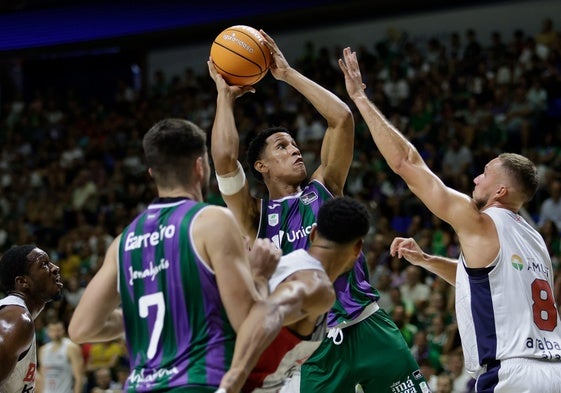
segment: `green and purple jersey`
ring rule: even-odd
[[[181,387],[218,387],[222,377],[230,365],[235,342],[235,333],[228,320],[219,292],[214,273],[193,247],[192,230],[193,222],[199,213],[209,205],[182,198],[157,199],[124,230],[119,245],[119,275],[118,284],[121,297],[131,372],[127,380],[125,390],[131,392],[171,391]]]
[[[306,249],[310,246],[309,234],[316,223],[317,214],[322,204],[333,196],[325,186],[316,180],[312,180],[309,184],[304,187],[300,193],[275,200],[261,199],[261,213],[258,231],[258,238],[268,238],[286,254],[298,249]],[[361,253],[352,270],[342,275],[335,281],[334,286],[337,296],[337,301],[329,313],[328,324],[330,328],[344,321],[350,321],[357,317],[365,307],[380,298],[377,292],[369,283],[368,278],[369,276],[365,256]]]

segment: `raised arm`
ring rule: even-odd
[[[255,92],[254,88],[250,86],[229,86],[217,71],[210,58],[208,62],[209,73],[216,85],[217,91],[216,113],[211,134],[211,153],[222,196],[227,205],[231,209],[242,228],[252,239],[256,239],[259,211],[258,200],[251,195],[248,182],[238,160],[239,152],[239,137],[234,116],[234,103],[237,98],[248,92]],[[220,178],[226,179],[220,183]]]
[[[331,282],[325,272],[317,270],[303,270],[294,273],[278,286],[266,301],[262,301],[255,304],[238,332],[234,354],[230,370],[226,373],[221,382],[220,386],[226,393],[235,393],[239,392],[263,352],[268,347],[278,334],[282,326],[292,326],[297,333],[304,336],[311,333],[318,317],[329,310],[335,301],[335,293]],[[295,324],[307,319],[307,326],[311,327],[309,331],[298,331]]]
[[[289,65],[284,56],[272,38],[262,30],[260,31],[273,55],[273,61],[271,67],[271,73],[278,80],[284,81],[295,89],[309,101],[327,122],[327,128],[322,142],[320,167],[311,176],[322,182],[334,195],[342,195],[343,189],[352,161],[354,145],[354,122],[352,113],[347,105],[333,93],[308,78]]]
[[[120,337],[124,332],[122,310],[118,308],[120,301],[120,296],[117,289],[117,253],[120,238],[120,234],[111,244],[106,253],[103,264],[99,270],[89,283],[78,305],[74,311],[69,325],[68,332],[71,340],[77,343],[108,341]]]
[[[392,242],[390,248],[390,252],[392,256],[396,255],[400,258],[404,258],[411,263],[421,267],[441,277],[449,283],[455,286],[456,270],[458,261],[454,259],[428,254],[423,251],[413,238],[408,238],[396,237]]]
[[[435,215],[452,225],[458,234],[463,231],[476,232],[481,221],[481,215],[472,200],[466,195],[447,187],[428,167],[413,144],[406,139],[401,132],[392,125],[366,95],[356,55],[350,48],[344,48],[344,60],[340,59],[339,64],[344,74],[348,94],[359,110],[369,128],[371,134],[376,145],[392,170],[400,176],[407,184],[409,188]]]

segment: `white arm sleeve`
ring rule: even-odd
[[[237,169],[229,173],[222,176],[216,174],[217,181],[220,192],[224,195],[233,195],[240,191],[243,187],[246,181],[246,177],[243,169],[241,163],[237,160]]]

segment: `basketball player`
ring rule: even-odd
[[[60,299],[61,295],[62,284],[59,273],[59,267],[52,263],[47,253],[34,245],[26,245],[14,246],[6,251],[0,260],[0,282],[7,296],[0,300],[0,393],[13,393],[30,392],[34,391],[37,362],[35,328],[34,321],[46,304],[51,301]]]
[[[38,353],[39,361],[39,369],[43,383],[43,393],[82,393],[85,379],[83,355],[80,346],[74,343],[65,336],[65,329],[62,321],[52,321],[47,326],[47,335],[51,341],[45,344],[40,348]]]
[[[224,200],[251,239],[269,238],[286,254],[294,250],[308,248],[311,228],[315,225],[317,213],[321,204],[335,196],[341,196],[353,156],[354,122],[350,108],[334,94],[309,79],[290,66],[273,39],[261,31],[273,57],[271,72],[275,78],[286,83],[304,96],[324,118],[327,125],[321,148],[321,163],[305,186],[300,186],[307,178],[307,171],[300,151],[288,130],[275,127],[264,130],[255,137],[248,148],[248,165],[257,180],[264,182],[269,194],[267,199],[257,199],[251,193],[242,166],[238,161],[239,139],[234,116],[234,100],[244,94],[255,89],[250,86],[229,86],[217,72],[210,59],[208,63],[210,75],[215,81],[218,93],[215,119],[212,131],[211,149],[219,187]],[[390,391],[390,386],[400,386],[410,380],[424,384],[424,379],[403,338],[389,317],[377,306],[378,292],[370,286],[365,258],[362,252],[352,270],[338,278],[334,284],[337,299],[328,316],[329,333],[317,350],[302,367],[301,391],[307,393],[336,393],[354,391],[356,384],[384,386]],[[372,356],[373,353],[383,353],[386,361],[400,365],[392,373],[382,372]],[[392,340],[378,339],[387,333],[379,334],[384,329],[391,331]]]
[[[375,143],[394,172],[401,176],[415,195],[437,216],[451,225],[457,234],[461,245],[461,253],[458,263],[445,258],[431,257],[422,254],[411,240],[396,238],[391,246],[391,254],[402,256],[440,276],[456,287],[456,313],[466,368],[477,379],[476,392],[529,392],[552,393],[561,391],[561,325],[552,293],[552,266],[547,249],[541,236],[517,212],[533,197],[538,185],[536,168],[530,160],[518,154],[504,153],[488,162],[483,173],[474,179],[475,187],[471,198],[446,186],[427,166],[416,149],[382,114],[366,95],[356,54],[346,47],[338,63],[344,74],[347,91],[367,123]]]
[[[251,257],[265,260],[260,266],[270,271],[256,272],[258,288],[254,283],[249,267],[247,252],[240,229],[231,213],[225,208],[201,203],[204,191],[208,184],[210,170],[206,148],[205,133],[193,123],[178,119],[165,119],[154,125],[143,138],[145,159],[158,191],[158,198],[131,222],[109,247],[103,265],[88,285],[71,319],[69,331],[72,340],[79,343],[110,340],[122,334],[124,326],[131,365],[131,372],[125,384],[125,391],[134,392],[171,391],[178,388],[183,392],[214,392],[228,367],[234,350],[235,334],[252,306],[268,292],[267,282],[281,255],[270,242],[262,241],[253,245]]]
[[[326,314],[336,300],[332,282],[344,272],[351,270],[362,248],[363,238],[368,232],[370,227],[368,211],[364,205],[348,197],[333,198],[323,204],[318,213],[317,226],[313,227],[310,234],[311,246],[307,251],[300,249],[283,256],[275,272],[269,281],[271,295],[267,298],[266,307],[254,308],[240,329],[236,342],[236,348],[231,368],[221,382],[221,386],[227,393],[238,392],[247,371],[252,370],[242,390],[246,392],[266,392],[289,391],[289,386],[283,386],[286,380],[296,368],[311,355],[320,344],[325,334]],[[285,327],[259,358],[259,354],[266,348],[260,338],[272,320],[282,320]],[[299,389],[299,378],[289,381]]]

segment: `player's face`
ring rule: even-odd
[[[491,198],[497,190],[497,186],[500,184],[501,176],[500,160],[496,157],[486,165],[483,173],[478,176],[473,180],[475,185],[472,196],[478,208],[480,209],[487,205]]]
[[[60,270],[58,266],[52,263],[47,253],[39,248],[35,248],[28,254],[27,258],[31,262],[28,275],[30,279],[31,295],[36,296],[45,302],[56,300],[60,298],[63,285],[59,275]]]
[[[301,153],[295,141],[288,133],[279,132],[270,136],[266,139],[267,144],[261,160],[265,166],[268,172],[269,178],[273,180],[280,180],[292,184],[298,184],[306,179],[307,173]]]
[[[52,341],[60,341],[64,336],[65,331],[62,323],[51,323],[50,325],[49,323],[47,330],[47,334]]]

